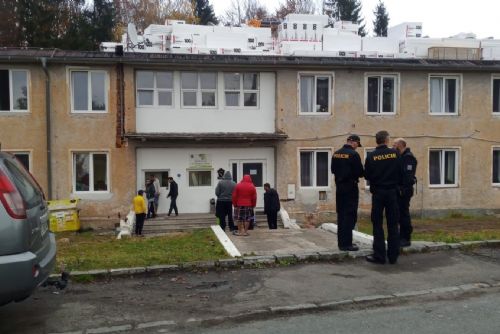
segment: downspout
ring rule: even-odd
[[[52,156],[51,152],[52,148],[51,135],[51,110],[50,87],[50,77],[47,66],[47,58],[41,57],[41,63],[42,67],[45,74],[45,95],[46,93],[45,99],[46,129],[47,162],[47,179],[48,187],[47,191],[48,199],[51,200],[52,198]]]

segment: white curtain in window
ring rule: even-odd
[[[440,78],[431,78],[430,81],[430,101],[431,113],[441,113],[442,111],[442,100],[443,84],[443,80]]]
[[[302,76],[300,79],[300,102],[301,112],[305,113],[306,112],[312,112],[313,102],[314,94],[313,96],[314,84],[314,76]]]
[[[445,154],[445,184],[455,184],[455,160],[456,155],[455,152],[451,151],[446,151]]]

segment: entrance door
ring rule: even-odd
[[[267,176],[266,165],[265,161],[251,160],[232,160],[230,161],[233,180],[238,183],[244,177],[242,176],[247,174],[251,176],[253,184],[256,188],[257,192],[257,208],[263,208],[263,198],[264,190],[263,186],[267,181]]]
[[[143,170],[144,180],[144,186],[145,188],[146,181],[153,175],[159,179],[160,183],[160,192],[158,209],[158,213],[167,213],[170,202],[166,197],[169,191],[169,184],[168,180],[169,174],[169,170]]]

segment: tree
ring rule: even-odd
[[[366,35],[364,20],[360,15],[362,8],[360,0],[325,0],[323,3],[323,13],[329,15],[332,21],[347,21],[356,23],[360,25],[358,33],[361,37]]]
[[[210,23],[214,24],[218,24],[218,20],[215,15],[214,12],[213,7],[210,5],[208,0],[195,0],[195,16],[197,19],[198,23],[202,25],[206,25]]]
[[[379,0],[379,2],[376,7],[374,11],[375,19],[373,22],[375,36],[385,37],[387,36],[387,32],[389,21],[390,19],[385,6],[382,0]]]
[[[0,46],[9,47],[19,46],[21,38],[19,28],[17,22],[17,13],[16,2],[11,0],[0,0]]]
[[[265,6],[261,4],[259,0],[232,0],[222,20],[225,25],[235,26],[239,26],[244,23],[250,20],[254,19],[261,20],[269,16],[268,10]]]
[[[288,14],[294,14],[292,13],[301,14],[314,14],[316,11],[315,3],[314,0],[284,0],[286,1],[280,4],[276,11],[276,17],[280,19],[284,19]]]

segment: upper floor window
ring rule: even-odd
[[[492,183],[496,185],[500,185],[500,147],[499,149],[498,147],[493,149],[493,154]]]
[[[215,107],[217,104],[216,98],[217,88],[217,73],[213,72],[181,72],[181,98],[183,107]]]
[[[137,106],[173,106],[173,73],[164,71],[137,71],[136,74]]]
[[[313,114],[322,115],[330,113],[331,98],[332,76],[328,75],[300,74],[299,78],[300,84],[299,83],[300,110],[300,114]]]
[[[259,99],[259,75],[256,73],[224,73],[224,81],[225,103],[226,106],[243,107],[257,107]]]
[[[453,115],[458,114],[459,94],[460,78],[457,76],[430,76],[430,114]]]
[[[458,149],[431,149],[429,152],[429,176],[430,178],[429,182],[431,186],[458,186],[457,178],[458,179]]]
[[[28,71],[24,70],[16,70],[0,69],[0,112],[12,111],[17,112],[24,112],[28,111]]]
[[[105,192],[109,191],[109,177],[108,154],[103,152],[75,152],[73,155],[73,192]]]
[[[105,71],[95,70],[76,70],[71,71],[72,101],[72,111],[76,113],[92,113],[107,112],[107,89],[106,78],[107,76]]]
[[[300,181],[301,187],[329,187],[330,185],[329,163],[330,159],[330,151],[326,150],[300,150]]]
[[[493,113],[500,114],[500,78],[494,78],[493,81]]]
[[[366,108],[368,114],[396,114],[397,81],[397,75],[370,75],[366,77],[367,93],[367,101]]]

